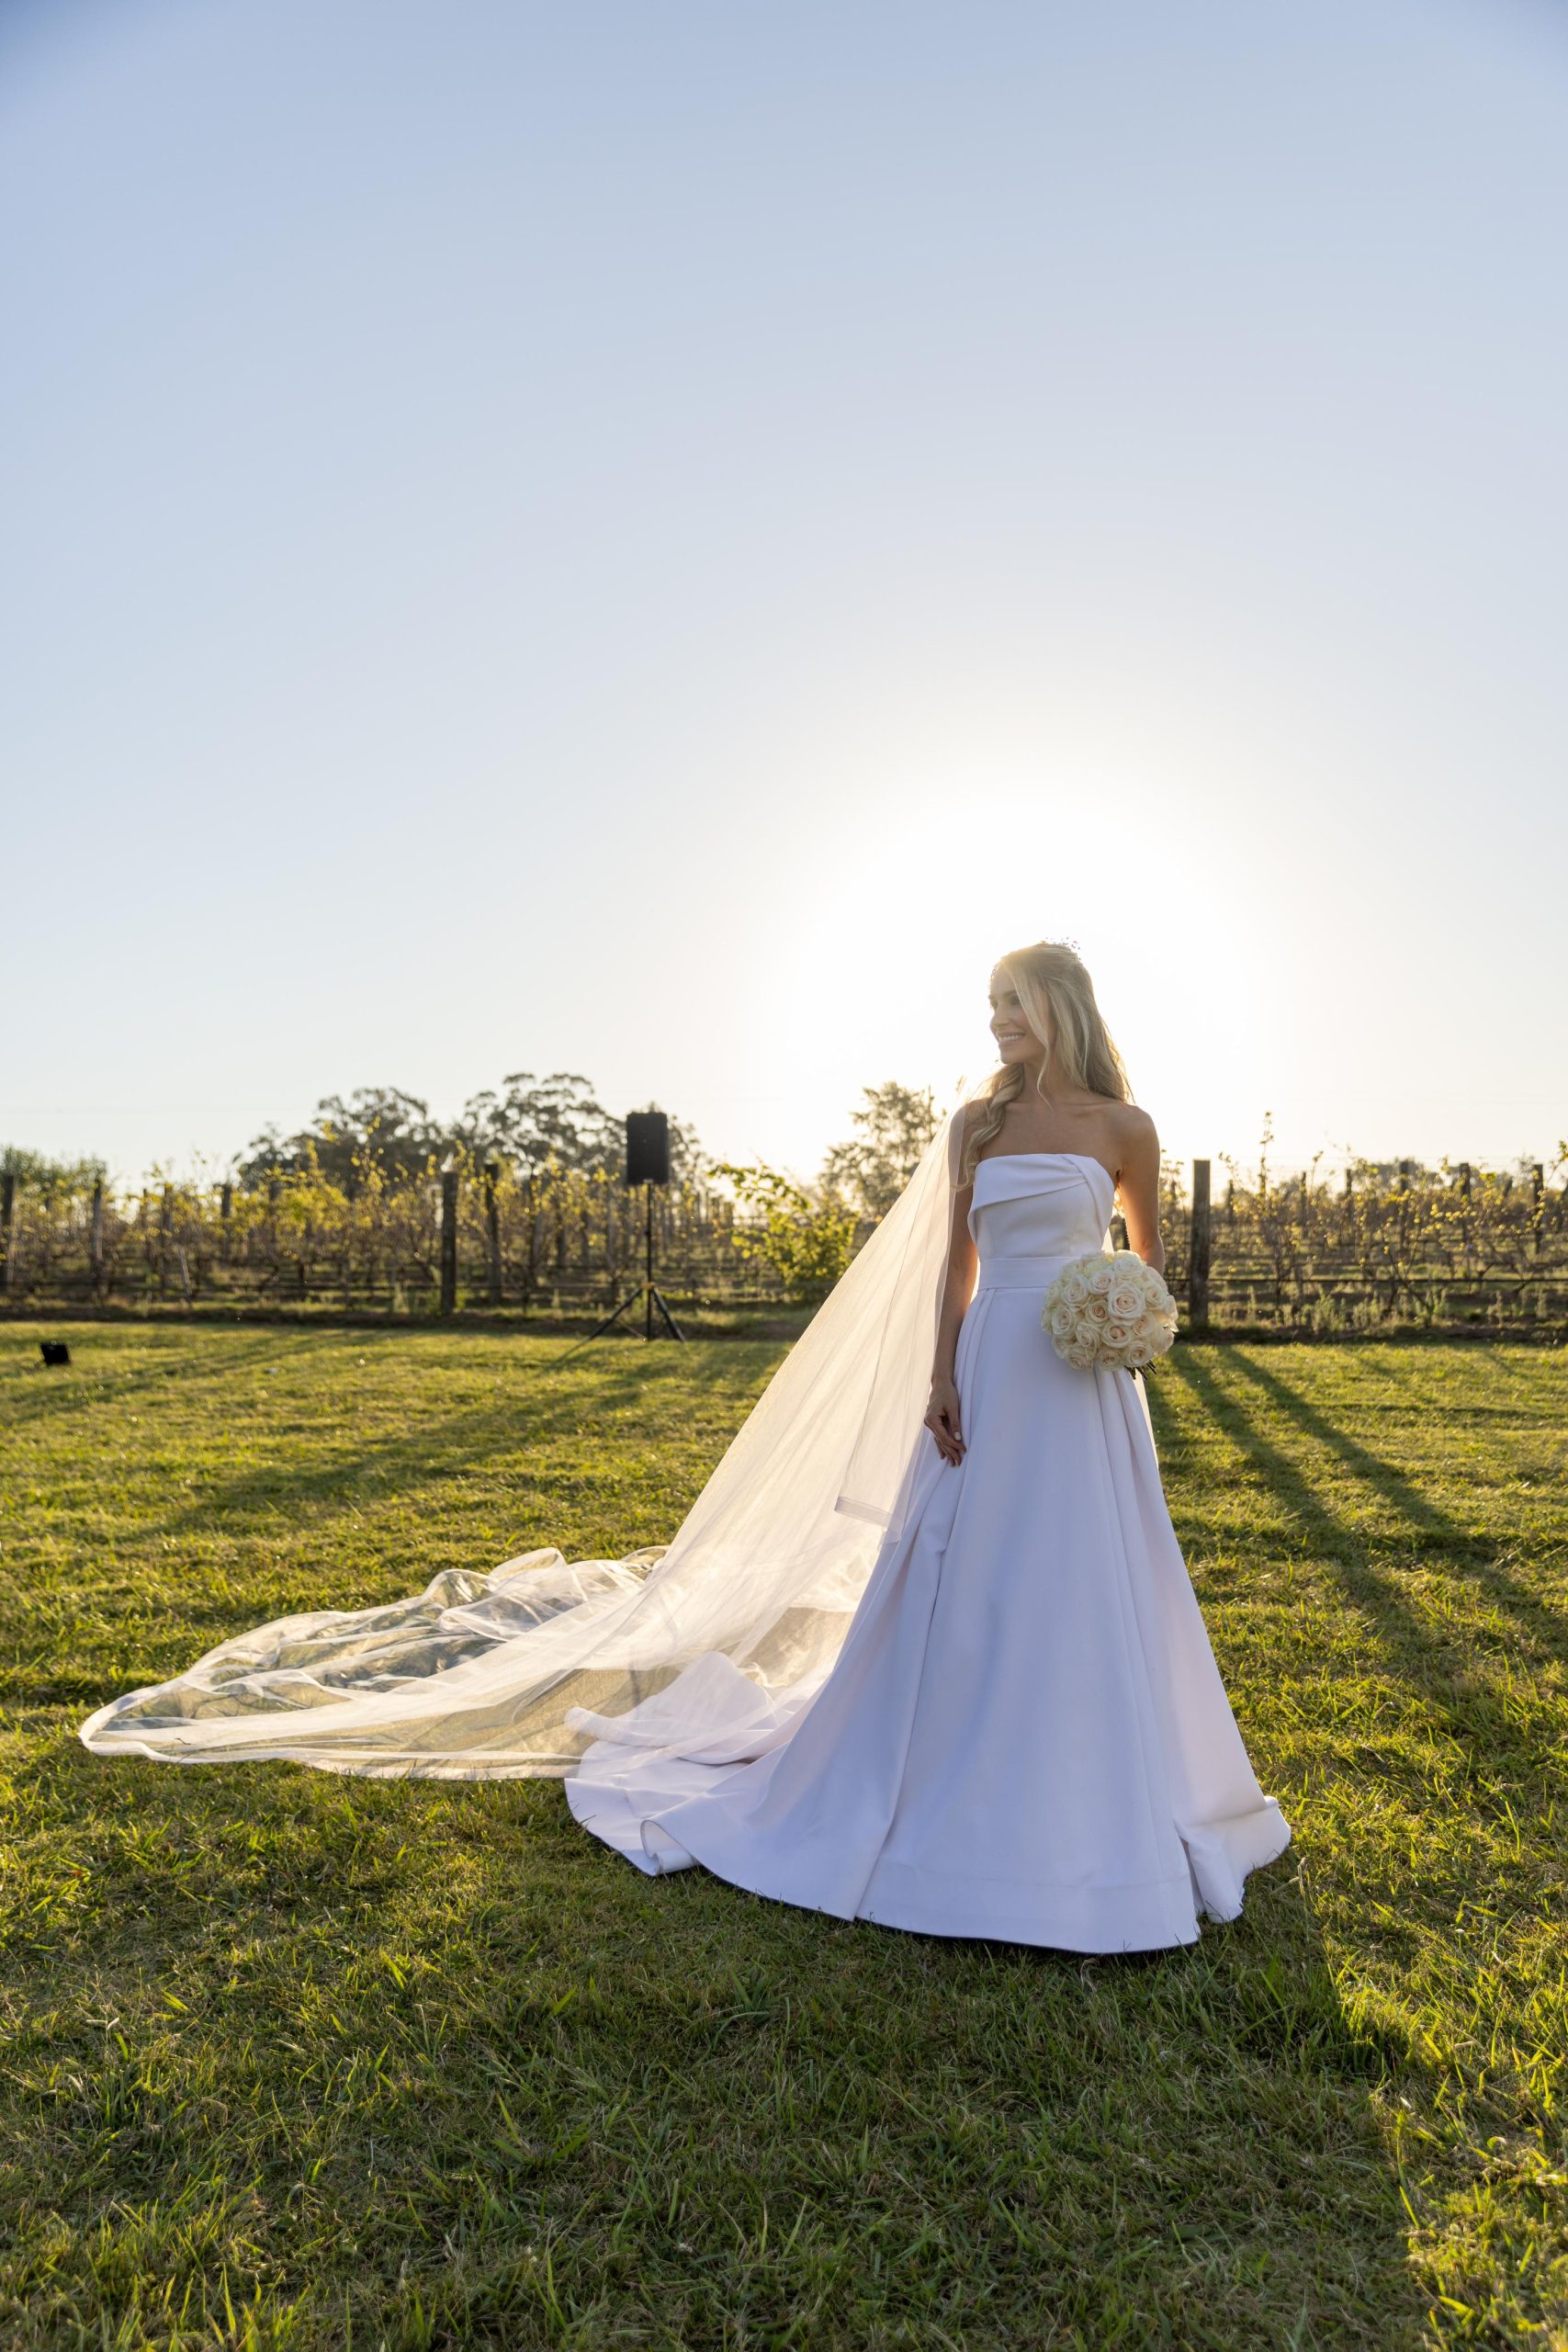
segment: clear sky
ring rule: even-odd
[[[400,1084],[446,1112],[513,1069],[583,1071],[613,1110],[659,1099],[716,1150],[812,1170],[867,1082],[935,1083],[987,1068],[985,989],[996,955],[1040,935],[1075,938],[1168,1150],[1251,1155],[1267,1108],[1284,1165],[1317,1151],[1548,1159],[1568,1127],[1562,943],[1568,876],[1563,575],[1568,537],[1568,31],[1558,10],[1517,0],[1316,0],[1316,5],[822,0],[11,0],[0,36],[4,753],[1,1140],[107,1156],[118,1172],[234,1148],[358,1083]]]

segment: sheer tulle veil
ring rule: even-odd
[[[417,1596],[385,1607],[289,1616],[226,1641],[173,1680],[121,1696],[93,1713],[79,1735],[92,1751],[189,1762],[279,1758],[348,1774],[469,1778],[569,1775],[594,1738],[717,1755],[784,1723],[828,1677],[884,1538],[901,1530],[921,1451],[931,1442],[922,1430],[964,1121],[957,1108],[942,1122],[907,1185],[780,1365],[669,1544],[617,1558],[568,1561],[554,1548],[527,1552],[490,1571],[446,1571]]]

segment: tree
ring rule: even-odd
[[[823,1165],[822,1182],[829,1191],[843,1193],[865,1214],[880,1219],[906,1186],[937,1126],[937,1115],[931,1089],[913,1090],[891,1081],[881,1086],[863,1088],[864,1105],[852,1114],[852,1122],[861,1132],[852,1139],[831,1148]]]
[[[12,1176],[18,1187],[26,1187],[51,1198],[91,1190],[95,1182],[107,1177],[107,1164],[99,1159],[55,1159],[15,1145],[0,1147],[0,1174]]]
[[[830,1194],[819,1201],[783,1174],[763,1167],[719,1163],[712,1171],[733,1185],[739,1208],[750,1216],[733,1228],[734,1246],[740,1256],[763,1260],[780,1276],[791,1299],[811,1303],[824,1298],[844,1272],[853,1255],[858,1220],[855,1213]]]
[[[522,1071],[504,1079],[501,1091],[485,1091],[468,1102],[455,1135],[479,1159],[509,1159],[523,1176],[536,1172],[551,1162],[566,1170],[618,1174],[625,1166],[625,1124],[600,1104],[587,1078],[561,1071],[542,1079]],[[671,1170],[677,1182],[687,1181],[697,1172],[703,1156],[694,1136],[671,1116],[670,1123]]]
[[[563,1169],[588,1172],[615,1169],[624,1149],[621,1125],[597,1100],[590,1081],[581,1075],[560,1072],[541,1079],[529,1072],[515,1072],[504,1078],[500,1090],[485,1090],[468,1101],[455,1134],[477,1158],[510,1159],[522,1176],[536,1173],[552,1161]]]
[[[346,1099],[335,1095],[320,1101],[311,1125],[287,1138],[272,1127],[254,1140],[237,1172],[245,1189],[257,1190],[273,1176],[320,1174],[351,1194],[372,1170],[386,1179],[406,1179],[422,1173],[448,1148],[449,1136],[431,1116],[428,1103],[394,1088],[362,1088]]]

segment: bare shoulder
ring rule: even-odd
[[[1152,1164],[1157,1169],[1159,1151],[1157,1133],[1152,1116],[1142,1107],[1131,1102],[1121,1102],[1114,1105],[1111,1124],[1118,1152],[1123,1167]]]

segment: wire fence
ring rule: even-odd
[[[513,1319],[603,1317],[643,1279],[648,1198],[609,1174],[555,1168],[523,1175],[505,1163],[467,1161],[394,1182],[371,1173],[350,1190],[310,1173],[280,1176],[256,1188],[168,1179],[121,1191],[85,1175],[0,1180],[0,1315],[77,1312],[370,1314],[395,1319],[490,1312]],[[1207,1159],[1183,1170],[1168,1162],[1161,1178],[1168,1278],[1189,1331],[1325,1334],[1418,1329],[1568,1335],[1568,1202],[1561,1162],[1509,1176],[1460,1161],[1433,1170],[1356,1163],[1339,1179],[1231,1182],[1218,1194]],[[756,1230],[725,1191],[699,1180],[651,1192],[655,1278],[671,1303],[698,1313],[800,1304],[756,1245]]]

